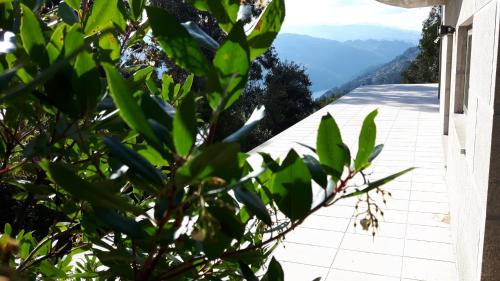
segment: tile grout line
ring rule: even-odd
[[[404,260],[406,247],[406,242],[408,230],[408,223],[410,208],[411,198],[413,183],[413,171],[410,177],[410,188],[409,193],[408,208],[405,226],[405,230],[404,234],[402,260],[400,274],[400,279],[404,278],[403,277]],[[417,129],[416,142],[418,142],[418,138],[420,130],[421,130],[420,125],[421,125],[420,121],[421,111],[418,111],[417,120]],[[415,144],[414,151],[413,163],[415,163],[416,151],[416,146]]]
[[[408,194],[408,207],[407,205],[405,228],[403,239],[403,250],[401,260],[401,266],[399,272],[399,279],[402,280],[403,276],[404,259],[406,247],[406,239],[408,232],[408,218],[410,211],[411,192],[413,185],[413,170],[410,176],[410,188]],[[418,111],[417,118],[417,133],[415,137],[415,145],[413,148],[413,158],[412,163],[415,163],[415,158],[417,149],[418,133],[420,129],[420,111]]]

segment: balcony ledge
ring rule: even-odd
[[[438,5],[444,5],[446,2],[446,0],[375,0],[377,1],[386,4],[399,7],[408,8],[416,8],[433,6]]]

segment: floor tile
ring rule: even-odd
[[[322,216],[310,215],[304,222],[301,226],[307,228],[326,230],[340,231],[345,232],[349,224],[350,219],[333,217]]]
[[[443,214],[447,214],[449,211],[449,207],[448,203],[434,202],[415,201],[411,201],[409,205],[409,211],[418,212],[438,213]]]
[[[407,225],[406,238],[409,239],[424,241],[438,242],[447,243],[451,243],[451,233],[449,228],[443,227],[426,226],[418,225],[412,225]]]
[[[417,212],[409,212],[408,215],[408,224],[423,225],[431,226],[444,227],[449,227],[449,223],[447,223],[448,217],[444,214],[427,213]]]
[[[436,261],[423,259],[404,257],[403,260],[402,277],[411,279],[427,281],[457,281],[457,271],[454,263],[450,262]]]
[[[396,278],[387,276],[379,275],[364,273],[349,271],[344,270],[332,269],[328,274],[326,281],[399,281],[399,278]]]
[[[333,260],[337,249],[324,247],[320,246],[315,246],[285,242],[279,245],[273,254],[280,261],[285,261],[305,264],[318,266],[325,267],[329,267]]]
[[[448,196],[446,192],[438,192],[420,191],[412,190],[410,200],[417,201],[439,202],[447,203],[448,201]]]
[[[385,222],[380,222],[379,227],[376,232],[376,237],[380,236],[384,237],[401,238],[405,237],[406,228],[405,224]],[[358,223],[355,228],[353,223],[350,223],[348,231],[349,233],[353,233],[365,235],[372,236],[372,232],[363,230],[359,223]]]
[[[399,277],[402,263],[402,258],[403,257],[370,253],[347,250],[340,249],[331,268],[337,269],[382,275],[394,277]]]
[[[316,212],[315,215],[328,216],[344,218],[348,218],[352,217],[353,213],[354,213],[355,209],[354,207],[338,205],[334,205],[332,206],[323,208]]]
[[[404,251],[404,257],[411,257],[429,259],[438,260],[442,261],[455,262],[454,252],[451,244],[436,242],[423,241],[411,240],[405,240]]]
[[[285,241],[289,242],[298,243],[309,245],[320,246],[335,248],[340,247],[340,244],[344,235],[344,232],[334,231],[329,230],[309,229],[311,228],[298,227],[293,231],[286,235]]]
[[[326,276],[328,272],[328,268],[321,267],[302,264],[289,262],[280,261],[280,263],[284,272],[285,277],[285,281],[305,281],[303,280],[311,281],[318,277],[320,277],[323,281]]]
[[[373,237],[373,236],[358,234],[346,233],[344,237],[340,246],[341,249],[353,250],[374,253],[394,255],[403,255],[404,240],[399,238],[393,238],[378,236]]]

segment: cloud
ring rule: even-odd
[[[289,26],[312,25],[338,25],[361,24],[380,25],[420,31],[422,26],[422,22],[427,18],[430,8],[407,9],[389,6],[378,2],[374,0],[285,0],[287,15],[285,21],[285,29]]]

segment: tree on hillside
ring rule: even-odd
[[[274,48],[270,48],[266,53],[255,61],[251,71],[250,76],[254,76],[247,84],[241,98],[221,116],[221,120],[226,125],[218,130],[218,139],[222,139],[239,127],[241,127],[251,114],[254,108],[260,105],[264,105],[266,109],[266,114],[263,120],[255,130],[241,143],[244,150],[249,150],[255,147],[274,136],[313,113],[318,105],[313,101],[310,89],[311,83],[309,77],[306,73],[304,68],[293,62],[280,61],[276,53]]]
[[[273,72],[268,74],[265,79],[266,92],[263,98],[263,103],[266,107],[269,113],[263,124],[266,124],[272,130],[273,134],[277,134],[289,127],[298,121],[308,116],[313,112],[315,105],[309,89],[311,85],[310,79],[306,73],[304,68],[292,62],[279,62],[272,70]]]
[[[305,70],[292,62],[284,62],[280,60],[275,50],[272,46],[262,55],[252,62],[247,84],[241,98],[226,111],[222,113],[221,119],[226,126],[216,128],[215,140],[221,140],[242,126],[257,106],[262,105],[270,109],[266,113],[265,121],[243,141],[242,147],[247,150],[255,147],[309,115],[316,109],[316,103],[312,100],[310,90],[311,82]],[[220,44],[227,35],[219,26],[214,16],[209,13],[200,11],[196,9],[186,1],[170,0],[151,0],[152,5],[163,8],[176,17],[178,21],[183,22],[191,21],[199,25],[202,30]],[[156,44],[144,44],[142,49],[146,55],[136,54],[135,57],[143,57],[143,64],[155,63],[158,68],[162,68],[178,82],[183,82],[189,74],[169,60]],[[245,2],[251,6],[251,17],[256,18],[262,11],[262,1],[256,0],[249,0]],[[210,116],[209,107],[206,100],[201,103],[202,111],[202,119],[207,120]],[[195,78],[193,89],[199,89],[203,88],[203,81]],[[212,60],[214,53],[209,50],[205,50],[205,55]],[[270,110],[280,108],[279,110]]]
[[[402,79],[404,83],[435,83],[439,81],[439,44],[434,42],[438,35],[438,29],[441,24],[441,8],[438,6],[434,6],[431,10],[428,18],[423,22],[422,36],[419,43],[420,54],[416,58],[402,75]]]

